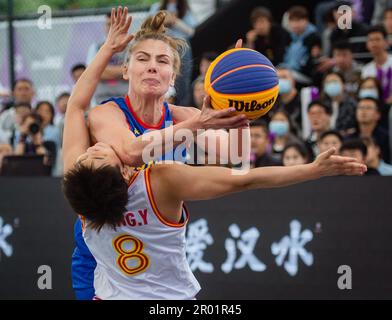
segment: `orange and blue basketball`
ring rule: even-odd
[[[276,71],[270,60],[260,53],[254,50],[245,48],[236,48],[224,52],[213,61],[207,71],[205,79],[205,89],[207,93],[211,98],[211,103],[213,108],[219,110],[234,107],[238,113],[245,114],[249,120],[256,119],[266,114],[273,106],[277,98],[279,91],[279,83]]]

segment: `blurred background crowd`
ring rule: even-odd
[[[392,127],[392,56],[392,0],[367,0],[333,1],[319,1],[312,11],[299,4],[287,7],[282,17],[276,17],[269,7],[260,2],[260,6],[254,6],[248,18],[247,31],[242,35],[244,46],[258,51],[268,57],[276,67],[279,79],[279,99],[268,115],[251,123],[251,161],[253,167],[276,165],[288,166],[310,162],[320,153],[332,146],[341,154],[358,158],[369,166],[368,175],[392,175],[391,157]],[[72,87],[96,54],[104,39],[104,33],[101,40],[90,43],[84,53],[85,58],[62,67],[69,80],[69,86],[49,95],[37,94],[37,86],[32,77],[18,76],[11,83],[0,83],[0,166],[3,176],[13,173],[11,162],[31,159],[31,167],[26,170],[32,172],[35,165],[40,164],[40,174],[62,176],[61,152],[64,117]],[[191,41],[200,26],[232,1],[212,1],[162,0],[148,6],[142,17],[153,14],[160,9],[167,10],[170,14],[165,22],[170,35]],[[166,97],[169,102],[179,105],[201,108],[205,94],[204,87],[204,77],[209,65],[221,52],[207,50],[195,58],[191,44],[183,55],[181,75],[176,79],[176,85],[167,92]],[[110,97],[126,95],[128,83],[122,79],[123,54],[117,54],[104,72],[91,104],[91,108]],[[104,14],[104,29],[108,31],[109,17]],[[352,21],[346,17],[351,13]],[[233,47],[236,39],[233,35]]]

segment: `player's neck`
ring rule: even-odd
[[[154,125],[158,125],[161,120],[162,116],[162,112],[163,98],[161,97],[141,98],[131,93],[130,92],[129,97],[132,105],[132,109],[143,122],[147,124]]]

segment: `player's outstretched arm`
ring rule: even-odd
[[[117,52],[121,52],[131,40],[133,36],[127,34],[132,20],[128,15],[128,9],[119,7],[117,10],[112,9],[110,30],[107,38],[103,46],[101,47],[93,61],[87,68],[75,85],[69,100],[65,117],[63,141],[63,150],[64,172],[68,171],[74,164],[78,157],[86,151],[90,144],[88,129],[85,120],[84,114],[90,105],[90,101],[99,82],[102,73],[113,55]]]
[[[178,164],[157,166],[154,170],[157,177],[155,184],[159,184],[159,189],[163,193],[162,198],[166,197],[171,200],[199,200],[216,198],[231,193],[251,189],[281,187],[316,179],[327,176],[346,175],[360,176],[367,170],[365,165],[359,163],[356,159],[334,155],[336,149],[332,148],[327,151],[319,155],[313,163],[288,167],[268,167],[256,168],[243,175],[233,175],[230,169],[218,167],[192,167]]]

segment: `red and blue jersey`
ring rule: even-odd
[[[95,293],[93,282],[94,282],[94,271],[97,265],[93,256],[85,243],[82,233],[82,225],[80,219],[77,219],[74,229],[74,235],[76,246],[72,256],[72,276],[73,288],[76,294],[77,299],[82,300],[92,300]],[[117,104],[117,105],[123,112],[128,123],[129,128],[136,137],[144,134],[150,130],[158,130],[163,129],[175,124],[172,114],[167,103],[165,101],[162,107],[162,117],[160,121],[157,125],[149,125],[143,122],[136,114],[132,108],[132,106],[128,96],[124,98],[111,98],[103,102],[104,103],[111,101]],[[185,162],[186,152],[186,148],[182,146],[183,150],[178,150],[175,148],[170,152],[166,153],[160,160],[173,160]]]

